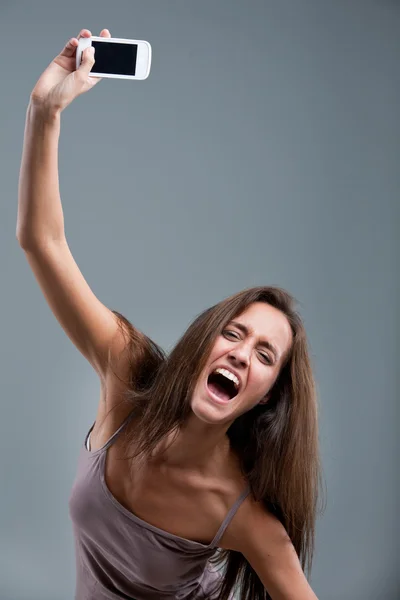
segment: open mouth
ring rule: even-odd
[[[208,376],[207,385],[210,391],[221,400],[225,401],[229,401],[238,395],[239,388],[239,384],[234,376],[224,369],[217,369]]]

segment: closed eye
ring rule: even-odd
[[[226,336],[232,336],[237,339],[240,339],[240,337],[236,332],[229,330],[224,330],[223,333]]]
[[[261,355],[266,362],[267,360],[267,364],[272,365],[273,363],[274,362],[270,359],[269,355],[268,355],[264,353],[260,353],[260,357]]]

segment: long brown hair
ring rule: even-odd
[[[124,430],[123,442],[129,459],[139,457],[144,462],[169,435],[177,435],[191,412],[190,400],[199,376],[205,365],[215,341],[226,325],[254,302],[265,302],[285,314],[291,327],[293,342],[266,404],[260,404],[236,419],[227,431],[231,447],[239,458],[242,471],[248,482],[254,499],[263,503],[283,524],[294,546],[303,569],[310,574],[314,550],[315,530],[322,471],[319,454],[317,397],[305,330],[301,318],[295,308],[295,299],[280,287],[255,287],[240,292],[227,298],[198,315],[168,356],[151,340],[132,326],[126,318],[114,311],[127,338],[127,348],[131,366],[123,401],[130,404],[130,426]],[[263,600],[270,598],[258,576],[241,553],[218,548],[211,561],[224,572],[219,600],[227,600],[232,590],[239,585],[239,600]],[[128,455],[134,447],[135,451],[132,457]]]

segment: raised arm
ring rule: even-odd
[[[75,72],[75,53],[78,42],[77,38],[72,38],[44,72],[32,92],[27,112],[19,185],[18,214],[16,235],[42,291],[52,311],[71,340],[91,364],[103,380],[106,375],[109,353],[121,353],[125,343],[114,314],[96,298],[79,269],[71,253],[65,236],[63,212],[59,190],[58,171],[58,145],[62,110],[77,96],[91,88],[98,81],[88,76],[94,61],[88,50],[85,51],[81,67]],[[80,35],[87,36],[91,33],[83,30]],[[106,29],[100,35],[111,36]]]

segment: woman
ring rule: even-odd
[[[50,307],[66,332],[100,377],[101,393],[97,417],[81,449],[77,475],[69,502],[75,537],[77,566],[76,600],[229,599],[238,585],[241,600],[269,598],[276,600],[316,600],[302,570],[312,562],[320,471],[318,451],[317,405],[304,328],[288,293],[278,288],[255,288],[238,293],[205,311],[196,319],[167,358],[155,344],[117,312],[109,310],[94,296],[70,253],[65,236],[58,182],[57,158],[61,111],[75,98],[99,81],[87,76],[95,60],[89,49],[84,52],[82,66],[75,72],[76,37],[71,39],[42,75],[33,89],[28,107],[19,188],[17,237]],[[91,36],[89,30],[82,30],[79,36]],[[108,29],[99,34],[109,38]]]

